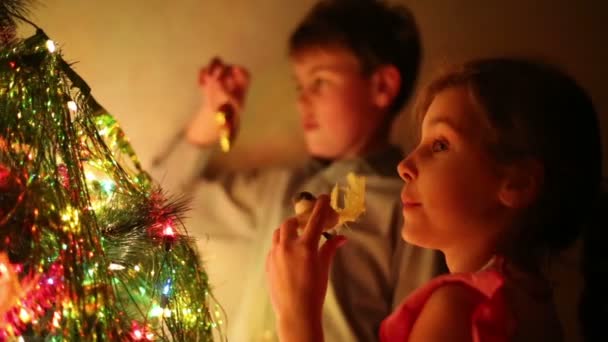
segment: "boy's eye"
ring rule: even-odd
[[[318,91],[325,83],[325,80],[321,78],[315,78],[311,84],[310,87],[310,89],[314,92]]]
[[[449,145],[446,140],[437,139],[435,140],[434,140],[431,147],[433,153],[434,152],[438,152],[447,151],[449,146]]]

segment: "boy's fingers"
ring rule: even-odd
[[[214,56],[209,63],[207,67],[210,74],[215,72],[215,70],[223,64],[221,59],[217,56]]]
[[[205,67],[201,67],[199,71],[198,80],[199,85],[204,85],[205,83],[207,72],[207,68]]]
[[[224,65],[218,65],[211,71],[211,75],[210,76],[214,79],[219,80],[217,81],[223,82],[227,74],[228,76],[228,69],[229,68]]]
[[[274,246],[278,244],[280,239],[280,228],[278,228],[274,230],[272,237],[272,245]]]
[[[228,73],[229,69],[229,65],[225,64],[222,60],[218,58],[214,58],[210,63],[209,67],[208,76],[214,79],[219,80],[221,81],[224,76]]]
[[[215,57],[211,59],[211,60],[206,66],[202,67],[199,71],[199,83],[203,84],[206,78],[210,77],[221,64],[221,60],[217,57]]]
[[[247,89],[249,80],[249,74],[243,67],[225,64],[216,56],[208,65],[199,71],[199,86],[204,86],[208,94],[217,94],[215,103],[229,102],[238,110],[242,109],[244,95]]]
[[[315,202],[315,205],[303,232],[302,239],[311,246],[315,247],[318,245],[323,228],[324,223],[327,209],[329,208],[329,197],[324,194],[319,196]]]
[[[225,73],[221,76],[221,80],[223,85],[226,90],[241,100],[241,99],[246,91],[249,83],[249,75],[247,71],[242,67],[235,65],[230,65],[225,68]]]
[[[232,94],[233,93],[235,92],[236,86],[235,82],[233,78],[229,76],[222,78],[222,86],[225,91]]]
[[[232,73],[234,76],[236,82],[239,86],[243,87],[247,87],[249,83],[250,79],[250,75],[248,71],[244,68],[239,66],[232,66]]]

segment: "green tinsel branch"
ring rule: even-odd
[[[20,284],[37,283],[39,287],[15,294],[19,300],[12,311],[0,312],[0,338],[28,334],[56,339],[81,340],[141,340],[149,337],[158,340],[185,341],[212,341],[214,332],[221,332],[221,310],[213,300],[206,275],[181,222],[187,204],[182,200],[171,200],[152,184],[115,119],[94,100],[87,85],[61,57],[54,43],[39,29],[35,36],[23,41],[15,41],[0,51],[0,210],[0,253],[8,253],[10,266],[21,264]]]

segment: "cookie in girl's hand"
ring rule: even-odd
[[[315,205],[317,198],[309,192],[301,192],[293,199],[295,216],[298,222],[298,233],[301,234],[309,219]],[[338,224],[339,220],[338,214],[331,206],[326,216],[322,218],[325,221],[321,224],[324,226],[324,230],[328,230],[334,228]],[[332,235],[324,231],[322,235],[329,239]]]
[[[303,227],[307,222],[314,206],[316,201],[316,197],[309,192],[304,191],[299,193],[293,200],[295,214],[299,225],[299,227]]]
[[[332,190],[330,204],[333,212],[325,218],[329,222],[324,223],[324,230],[323,235],[328,239],[339,233],[338,228],[343,224],[350,222],[354,222],[365,210],[365,177],[361,176],[357,176],[353,173],[349,173],[347,176],[348,187],[339,188],[337,184]],[[301,192],[293,199],[295,215],[299,225],[298,232],[302,230],[307,223],[316,201],[316,197],[309,192]],[[337,203],[342,201],[342,207]]]

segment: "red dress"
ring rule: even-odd
[[[440,287],[449,284],[460,284],[476,290],[482,295],[474,310],[471,321],[472,326],[473,342],[500,342],[509,341],[513,333],[513,321],[509,316],[505,301],[504,289],[505,279],[501,271],[502,260],[494,260],[490,266],[481,271],[474,273],[448,274],[434,279],[415,291],[390,315],[383,321],[380,330],[380,342],[404,342],[408,341],[411,330],[423,307],[434,291]]]

